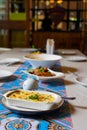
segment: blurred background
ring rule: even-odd
[[[55,40],[55,48],[67,48],[73,49],[73,48],[81,50],[85,54],[87,55],[87,6],[87,1],[85,0],[0,0],[0,47],[8,47],[12,48],[19,47],[23,48],[30,47],[40,48],[44,49],[45,47],[47,38],[51,38]]]

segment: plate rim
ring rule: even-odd
[[[65,60],[72,61],[86,61],[87,59],[87,57],[85,56],[69,56],[65,58]],[[77,59],[72,59],[74,57]],[[70,58],[71,58],[71,59],[70,60]],[[79,59],[80,58],[82,59]]]
[[[1,77],[0,75],[0,79],[3,79],[8,77],[12,75],[13,73],[11,71],[7,70],[0,70],[3,71],[5,73],[6,72],[10,73],[9,74],[5,76],[3,76]]]
[[[69,54],[76,54],[76,51],[75,50],[71,50],[65,49],[67,50],[62,49],[61,50],[57,50],[58,52],[59,53],[68,55]]]
[[[35,114],[33,115],[37,114],[41,114],[45,113],[52,112],[60,108],[64,103],[64,101],[63,97],[60,103],[56,108],[49,110],[43,110],[39,111],[41,110],[37,111],[39,110],[32,111],[29,111],[27,108],[27,112],[25,108],[24,107],[24,111],[23,109],[21,110],[19,110],[15,109],[19,107],[14,108],[16,107],[9,105],[6,104],[6,101],[2,101],[6,99],[5,98],[4,95],[1,100],[2,104],[7,108],[12,111],[17,113],[26,115],[27,114]]]
[[[18,58],[10,57],[9,58],[5,58],[0,61],[0,64],[3,64],[9,62],[10,63],[22,61]],[[13,61],[7,60],[8,59],[13,59]],[[5,61],[6,60],[8,61]]]
[[[53,59],[53,58],[49,60],[50,59],[45,59],[46,62],[53,61],[58,61],[62,59],[62,56],[61,55],[51,54],[42,53],[40,54],[36,54],[36,57],[40,56],[41,59],[43,55],[44,57],[47,56],[52,56],[57,58],[55,59]],[[35,61],[40,62],[44,62],[44,60],[42,60],[34,58],[26,57],[29,55],[35,56],[35,54],[34,53],[30,53],[31,54],[24,55],[23,57],[25,60],[29,60],[30,63],[30,61],[37,62]]]

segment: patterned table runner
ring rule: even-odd
[[[43,114],[37,115],[23,115],[15,113],[13,113],[4,106],[3,105],[1,101],[1,100],[0,101],[0,130],[73,130],[73,129],[72,123],[71,116],[69,108],[69,104],[66,100],[60,109],[54,111],[50,113]],[[2,94],[9,90],[12,90],[17,89],[22,87],[24,81],[28,76],[28,75],[23,73],[21,70],[26,70],[32,67],[29,63],[28,61],[25,61],[23,65],[18,68],[15,72],[13,76],[9,77],[1,87],[0,85],[0,99],[3,97],[2,96]],[[44,82],[39,82],[39,89],[44,88],[51,90],[52,90],[59,93],[63,96],[66,96],[66,89],[63,80],[59,79],[58,79],[54,81]],[[61,71],[61,67],[60,62],[58,62],[54,69],[58,70],[56,71]]]

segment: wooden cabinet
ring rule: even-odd
[[[84,45],[83,52],[86,56],[87,54],[87,1],[82,2],[85,4],[83,4],[84,8],[84,16],[83,14],[84,18],[84,26],[83,30],[84,40]]]
[[[30,37],[29,38],[30,34],[30,21],[29,23],[30,15],[29,11],[30,9],[30,0],[1,0],[0,3],[0,39],[2,39],[0,44],[1,44],[5,42],[5,47],[27,47],[31,46],[29,45]],[[13,37],[14,34],[15,40]],[[20,36],[21,34],[21,38]],[[24,36],[24,40],[23,38]],[[4,38],[4,42],[3,40]],[[16,34],[18,35],[15,35]]]
[[[82,34],[81,32],[73,32],[75,33],[71,32],[33,32],[33,44],[34,44],[36,48],[43,48],[44,49],[46,45],[46,40],[49,38],[51,38],[55,40],[55,48],[57,49],[58,48],[62,48],[63,49],[64,48],[69,49],[70,48],[82,50],[83,45],[83,41]]]

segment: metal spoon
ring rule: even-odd
[[[52,92],[60,95],[60,93],[56,92],[53,90],[41,87],[42,86],[39,86],[40,88],[46,91]],[[77,98],[75,97],[70,97],[60,96],[65,100],[75,100]]]

